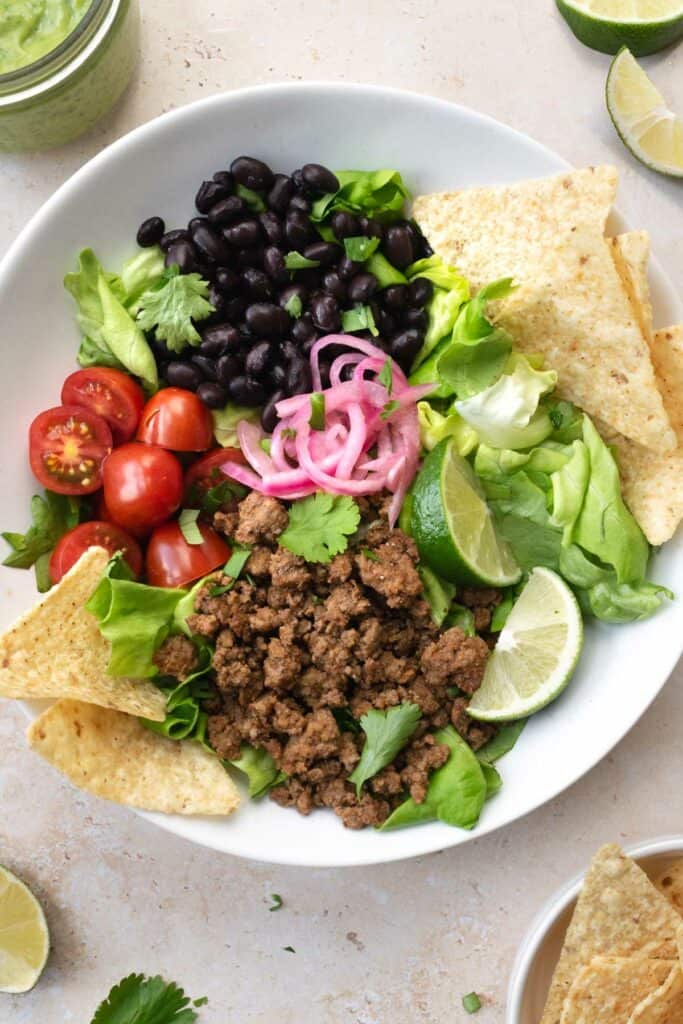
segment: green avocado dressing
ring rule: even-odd
[[[81,21],[92,4],[92,0],[0,0],[0,74],[6,74],[37,61],[60,45]]]

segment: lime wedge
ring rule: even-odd
[[[556,0],[558,8],[577,38],[586,45],[598,51],[614,54],[623,46],[628,46],[635,55],[642,56],[656,52],[683,38],[683,3],[679,0]]]
[[[49,933],[41,906],[25,884],[4,867],[0,866],[0,993],[21,993],[30,990],[40,977],[49,953]]]
[[[580,610],[572,591],[557,574],[547,568],[534,568],[511,612],[487,663],[482,685],[475,693],[467,709],[472,717],[487,721],[505,721],[526,717],[542,708],[556,698],[566,686],[572,674],[582,648],[583,628]]]
[[[479,483],[469,463],[459,455],[454,439],[445,439],[427,457],[413,487],[412,531],[422,560],[441,576],[455,583],[501,587],[513,584],[519,580],[521,572],[507,543],[497,536],[492,517]]]
[[[630,51],[624,47],[614,58],[608,76],[606,90],[607,107],[616,129],[623,142],[635,157],[651,169],[663,174],[679,178],[683,176],[683,123],[666,105],[664,99],[634,58]]]

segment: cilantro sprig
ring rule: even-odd
[[[360,760],[348,780],[356,785],[357,796],[360,800],[363,785],[391,762],[411,738],[420,720],[421,710],[417,704],[407,703],[392,707],[384,711],[373,709],[360,717],[360,725],[366,735],[366,741],[362,751]]]
[[[332,557],[346,550],[349,536],[355,532],[360,522],[360,512],[355,501],[349,496],[336,496],[321,491],[311,496],[294,502],[289,511],[289,524],[279,538],[280,545],[309,562],[329,563]]]
[[[209,285],[198,273],[180,274],[175,266],[166,270],[162,286],[146,291],[139,300],[141,308],[137,317],[138,326],[146,331],[154,330],[156,340],[165,342],[168,349],[176,353],[181,353],[187,345],[198,346],[202,340],[192,321],[206,319],[214,310],[214,306],[208,301]]]
[[[38,592],[43,593],[50,589],[51,583],[48,566],[50,553],[63,534],[89,517],[89,509],[87,504],[81,500],[47,491],[44,496],[34,495],[31,501],[31,524],[25,534],[14,532],[3,532],[2,537],[13,549],[3,562],[5,566],[24,569],[34,567]]]
[[[167,983],[160,976],[146,977],[141,974],[130,974],[114,986],[95,1012],[90,1024],[194,1024],[198,1017],[195,1007],[203,1005],[208,1001],[205,997],[192,1001],[179,986],[172,982]]]

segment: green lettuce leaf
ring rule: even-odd
[[[481,762],[492,764],[509,752],[515,745],[527,723],[527,718],[503,724],[494,737],[481,747],[476,753],[477,759]]]
[[[419,386],[427,384],[433,384],[433,389],[427,396],[430,400],[450,398],[454,393],[453,388],[440,378],[437,367],[439,359],[452,340],[448,337],[441,341],[429,356],[409,375],[409,383],[414,386]]]
[[[444,339],[450,338],[464,303],[469,299],[469,284],[455,268],[443,262],[438,256],[434,255],[411,265],[406,272],[411,281],[421,277],[428,279],[434,284],[433,294],[426,307],[429,319],[424,341],[413,362],[413,373],[427,360]],[[434,377],[435,382],[440,378]]]
[[[228,402],[224,408],[212,411],[214,426],[214,435],[217,442],[221,447],[239,447],[236,429],[239,422],[243,420],[253,423],[260,423],[260,412],[259,408],[244,407]]]
[[[404,274],[390,263],[384,255],[380,252],[374,252],[366,264],[366,270],[374,275],[378,282],[380,290],[388,287],[392,285],[405,284],[407,280]]]
[[[175,267],[175,273],[167,271],[163,284],[159,287],[147,291],[139,298],[138,326],[147,332],[153,330],[157,340],[165,342],[169,350],[179,354],[189,345],[197,347],[202,339],[192,322],[206,319],[215,309],[208,300],[209,284],[196,273],[180,275]]]
[[[527,359],[520,356],[515,358],[511,373],[502,373],[497,381],[478,393],[454,403],[456,411],[477,433],[484,442],[498,448],[516,449],[533,447],[541,443],[552,431],[552,424],[546,410],[539,407],[540,400],[544,395],[553,390],[557,382],[557,374],[553,371],[540,371],[533,368]]]
[[[674,599],[673,593],[666,588],[647,581],[632,584],[612,582],[599,582],[586,591],[579,593],[580,604],[599,619],[612,623],[624,623],[645,619],[658,610],[664,599]]]
[[[367,216],[385,222],[399,218],[403,210],[406,200],[410,198],[410,194],[398,171],[389,169],[381,169],[373,171],[359,171],[355,170],[335,172],[340,186],[336,192],[325,194],[314,202],[310,219],[315,222],[321,222],[338,210],[342,210]]]
[[[195,643],[198,649],[198,663],[196,668],[188,678],[181,682],[170,677],[161,677],[154,680],[166,694],[166,717],[163,723],[140,718],[141,723],[150,730],[174,740],[190,739],[200,743],[208,752],[215,753],[207,740],[208,715],[201,707],[201,702],[213,696],[214,690],[208,676],[212,662],[212,648],[200,638],[196,638]]]
[[[442,626],[448,614],[456,594],[456,586],[448,581],[442,579],[427,566],[420,564],[417,569],[422,581],[424,590],[424,596],[430,606],[433,620],[438,627]]]
[[[263,749],[254,747],[248,744],[241,744],[241,758],[227,762],[247,775],[249,796],[253,799],[257,799],[266,794],[268,790],[286,780],[286,774],[280,771],[272,757]]]
[[[426,401],[421,401],[417,403],[421,447],[426,451],[430,451],[441,441],[447,437],[455,438],[457,450],[463,456],[470,454],[477,446],[478,438],[476,433],[462,418],[457,412],[452,412],[446,415],[440,413]]]
[[[562,539],[563,546],[567,547],[572,543],[575,525],[582,509],[591,471],[589,454],[584,442],[577,440],[572,443],[572,454],[562,467],[553,473],[551,477],[553,507],[550,521],[552,525],[562,529],[563,534]]]
[[[139,308],[139,300],[143,293],[157,286],[162,280],[165,270],[164,254],[159,246],[145,248],[123,264],[120,277],[124,292],[124,304],[134,317],[137,313]]]
[[[420,259],[406,268],[405,273],[407,280],[411,282],[419,278],[424,278],[432,282],[436,287],[448,291],[454,290],[459,291],[463,288],[464,279],[455,267],[445,262],[438,255],[434,254],[432,256]]]
[[[140,378],[148,391],[152,392],[158,390],[158,373],[153,354],[140,328],[117,297],[107,281],[104,274],[100,273],[98,284],[98,291],[102,307],[103,320],[102,325],[102,337],[111,352],[130,373]]]
[[[389,708],[384,711],[373,709],[361,716],[360,725],[366,735],[365,743],[358,763],[349,777],[349,781],[355,785],[359,801],[363,785],[394,760],[399,751],[408,743],[419,723],[422,713],[418,704],[406,703]]]
[[[453,627],[458,627],[468,636],[472,637],[476,635],[474,624],[474,615],[472,610],[456,602],[453,602],[444,620],[443,625],[443,629],[449,629]]]

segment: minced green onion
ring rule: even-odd
[[[325,398],[323,393],[319,392],[313,392],[310,397],[311,413],[309,424],[312,429],[322,431],[325,426]]]

